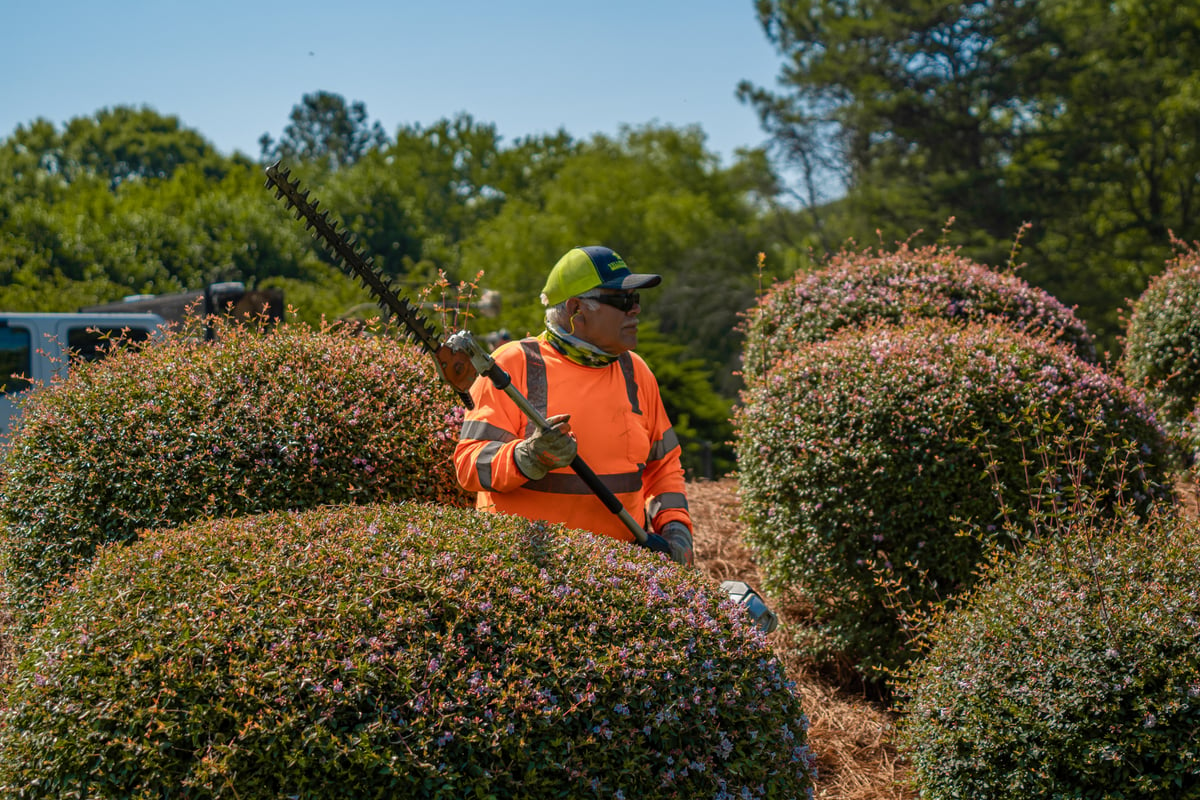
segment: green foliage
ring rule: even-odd
[[[732,404],[714,391],[711,371],[702,360],[684,358],[684,348],[665,339],[658,333],[656,323],[640,325],[638,352],[652,369],[658,382],[665,407],[681,445],[683,465],[690,479],[718,478],[732,471],[736,466],[731,445],[733,430],[730,420]]]
[[[1006,36],[1030,25],[1029,4],[1010,0],[988,4],[869,0],[849,4],[837,0],[759,0],[755,5],[765,33],[784,59],[777,91],[742,83],[738,94],[755,107],[785,156],[806,171],[819,184],[834,181],[844,184],[852,211],[841,218],[849,225],[836,239],[868,240],[878,232],[888,241],[957,216],[976,237],[974,255],[989,263],[1002,254],[1002,244],[1024,221],[997,184],[1012,123],[1005,104],[1019,88],[1017,72],[1025,64],[1006,49]]]
[[[800,591],[812,600],[823,635],[813,652],[843,655],[868,675],[879,678],[911,656],[926,612],[953,599],[973,583],[988,537],[1013,547],[1034,530],[1040,513],[1069,506],[1075,495],[1087,490],[1102,509],[1121,499],[1142,505],[1167,492],[1167,441],[1140,395],[1065,349],[1002,326],[923,319],[904,327],[884,325],[850,329],[827,341],[799,346],[775,363],[745,391],[735,415],[739,480],[748,541],[770,592]],[[959,535],[971,524],[985,531],[982,538]],[[1003,534],[995,530],[1004,517],[1013,523]]]
[[[1146,521],[1127,519],[1118,525],[1067,527],[1055,540],[1038,543],[1013,563],[1003,561],[989,571],[987,583],[933,635],[933,648],[906,678],[900,737],[922,796],[933,799],[973,797],[1172,798],[1195,797],[1200,789],[1200,611],[1200,528],[1194,518],[1156,516]]]
[[[320,186],[320,199],[356,234],[360,247],[370,254],[380,270],[406,282],[426,282],[440,270],[453,271],[457,268],[459,243],[484,221],[494,217],[506,200],[505,176],[511,156],[506,156],[494,125],[479,123],[466,114],[426,127],[414,125],[399,129],[394,144],[365,153],[352,167],[328,174],[304,175],[307,186]]]
[[[1200,248],[1195,245],[1183,248],[1132,306],[1120,368],[1126,380],[1132,385],[1145,388],[1148,399],[1157,410],[1163,425],[1193,452],[1200,447],[1200,441],[1196,441],[1195,412],[1200,401],[1200,317],[1196,311],[1200,306]]]
[[[1171,254],[1171,240],[1176,236],[1189,241],[1200,235],[1195,176],[1200,167],[1200,149],[1194,144],[1200,127],[1200,76],[1186,66],[1200,56],[1200,7],[1166,0],[1112,3],[1097,0],[1042,0],[1039,45],[1026,77],[1031,97],[1026,107],[1036,118],[1019,127],[1020,134],[1006,181],[1022,199],[1025,218],[1035,220],[1037,235],[1030,239],[1031,278],[1077,307],[1106,345],[1115,347],[1122,329],[1120,314],[1127,298],[1137,297]]]
[[[1033,223],[1026,244],[1031,266],[1026,278],[1077,308],[1107,350],[1120,330],[1117,314],[1125,298],[1137,296],[1168,254],[1171,232],[1188,241],[1200,234],[1195,174],[1200,171],[1200,76],[1187,66],[1200,60],[1200,9],[1170,0],[1113,3],[1102,0],[1005,0],[947,3],[912,0],[760,0],[755,4],[765,33],[783,58],[777,90],[741,85],[739,94],[757,109],[778,150],[800,170],[816,170],[818,183],[834,182],[847,191],[841,205],[812,212],[826,227],[835,222],[839,229],[824,239],[892,240],[918,229],[934,229],[953,214],[970,234],[963,251],[982,263],[997,263],[1021,224]]]
[[[343,320],[348,321],[378,320],[382,311],[379,304],[361,284],[333,265],[316,262],[307,268],[305,278],[269,278],[258,284],[260,288],[274,288],[282,291],[287,305],[295,314],[295,319],[318,327],[329,321]]]
[[[748,379],[758,378],[771,364],[798,344],[824,340],[844,328],[879,321],[901,324],[926,316],[966,322],[1002,321],[1020,331],[1032,333],[1069,345],[1084,360],[1095,361],[1094,344],[1083,323],[1069,309],[1042,290],[1032,287],[1016,275],[999,273],[963,257],[945,246],[929,246],[913,250],[905,243],[892,252],[842,250],[813,272],[802,273],[772,286],[747,314],[744,371]]]
[[[312,265],[320,266],[306,241],[306,233],[271,203],[271,197],[263,190],[261,172],[249,166],[234,166],[218,181],[193,164],[177,168],[168,179],[126,182],[115,190],[99,179],[77,179],[50,202],[39,198],[17,201],[0,225],[0,277],[0,305],[9,310],[72,311],[81,306],[116,300],[127,294],[171,292],[200,288],[213,281],[238,280],[252,286],[266,277],[311,277]]]
[[[576,245],[602,244],[618,251],[634,271],[657,273],[665,278],[660,286],[643,294],[643,316],[659,321],[662,334],[685,347],[687,357],[704,359],[715,366],[715,380],[720,393],[732,397],[738,384],[733,378],[740,346],[734,330],[738,314],[753,301],[758,228],[744,169],[721,169],[699,130],[650,127],[624,130],[617,140],[597,135],[565,160],[558,172],[537,189],[506,203],[495,218],[481,225],[476,233],[462,244],[462,269],[469,273],[484,270],[487,286],[503,292],[506,310],[495,325],[509,329],[516,337],[541,331],[543,310],[538,299],[549,270],[562,254]]]
[[[605,538],[511,517],[418,503],[269,514],[150,533],[134,546],[108,548],[51,607],[17,668],[0,732],[0,787],[25,797],[92,796],[478,798],[613,797],[812,798],[813,762],[806,743],[807,721],[779,663],[746,614],[709,581],[654,554]]]
[[[365,104],[359,100],[348,105],[341,95],[325,91],[318,91],[304,95],[300,104],[294,106],[280,141],[276,142],[266,133],[259,140],[262,159],[267,162],[283,159],[289,162],[306,161],[323,161],[333,170],[355,163],[366,154],[387,144],[387,136],[379,122],[369,124]]]
[[[664,341],[684,348],[681,357],[689,366],[679,378],[691,388],[701,375],[727,400],[739,388],[737,316],[754,301],[754,255],[768,238],[763,213],[778,183],[761,151],[748,153],[723,169],[698,128],[649,126],[577,143],[563,131],[505,143],[495,127],[464,114],[429,125],[401,126],[391,141],[371,137],[365,118],[334,96],[309,96],[302,105],[288,164],[380,269],[410,296],[444,276],[452,283],[478,281],[479,288],[501,292],[503,316],[469,322],[478,335],[504,327],[517,336],[542,330],[538,295],[548,269],[561,254],[578,243],[601,242],[618,247],[635,268],[662,273],[666,281],[646,297],[646,319],[658,320]],[[331,266],[324,252],[263,186],[262,168],[239,155],[226,160],[193,142],[194,133],[179,127],[172,136],[169,120],[143,120],[157,132],[154,153],[181,155],[166,166],[117,179],[99,167],[65,167],[64,154],[70,149],[54,126],[40,119],[0,144],[0,306],[13,310],[69,311],[135,294],[199,290],[212,281],[239,280],[251,288],[281,288],[298,318],[313,324],[351,314],[375,301]],[[135,137],[141,116],[128,109],[72,125],[79,137],[109,134],[125,143]],[[684,399],[689,417],[699,439],[722,443],[727,439],[727,418],[716,419],[714,403]],[[349,124],[354,146],[334,159],[317,152],[351,142],[327,137]],[[329,102],[331,117],[316,113]]]
[[[37,613],[47,586],[91,559],[98,545],[135,539],[140,531],[194,520],[347,502],[365,503],[408,498],[463,504],[470,502],[453,475],[451,456],[462,414],[437,378],[427,357],[409,345],[334,328],[318,330],[299,324],[284,324],[266,334],[217,320],[215,341],[206,341],[199,323],[169,332],[137,351],[121,347],[100,362],[75,366],[67,379],[33,393],[13,431],[0,470],[0,505],[4,525],[0,543],[11,606],[23,613]]]
[[[373,151],[356,165],[325,177],[306,169],[296,169],[306,187],[312,187],[323,208],[328,208],[357,238],[356,246],[372,257],[374,265],[386,274],[408,280],[422,261],[440,256],[443,262],[448,253],[434,251],[435,230],[430,228],[431,221],[442,221],[425,203],[428,198],[426,177],[421,171],[422,159],[414,152],[398,159]],[[314,242],[314,252],[320,252],[320,246]]]
[[[60,271],[48,269],[44,271],[37,268],[42,265],[26,263],[12,278],[12,283],[0,287],[0,307],[6,311],[25,312],[45,311],[48,307],[58,309],[75,309],[104,302],[122,295],[122,288],[105,279],[100,278],[83,281],[67,279]],[[0,250],[4,250],[4,244],[0,244]]]
[[[69,179],[92,174],[105,177],[114,188],[124,182],[168,178],[179,168],[187,164],[203,168],[215,179],[222,175],[227,164],[212,145],[196,131],[183,127],[177,117],[162,115],[148,107],[117,106],[100,110],[92,117],[77,117],[68,121],[60,138],[51,140],[52,147],[41,155],[44,164]]]

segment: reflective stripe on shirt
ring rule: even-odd
[[[547,403],[548,385],[544,360],[541,355],[537,339],[525,339],[520,342],[525,355],[527,399],[536,411],[543,417],[547,416]],[[530,419],[527,423],[525,434],[526,438],[534,433],[537,428]]]
[[[626,388],[632,411],[640,416],[642,412],[639,405],[638,394],[638,386],[636,380],[633,361],[627,352],[621,354],[618,359],[619,364],[626,382]]]
[[[492,471],[491,469],[493,460],[502,447],[501,442],[490,442],[482,448],[476,460],[476,468],[481,485],[490,491],[494,489],[491,478]]]
[[[542,479],[530,481],[524,485],[528,490],[557,494],[587,495],[594,492],[576,473],[550,472]],[[614,493],[629,493],[639,491],[642,487],[642,471],[626,473],[598,475],[602,482]]]
[[[466,420],[462,425],[460,437],[469,439],[484,440],[505,443],[517,439],[512,433],[482,420]]]
[[[649,516],[652,519],[656,518],[662,511],[669,509],[679,509],[688,510],[688,504],[685,495],[681,493],[667,492],[659,495],[650,499],[647,505]]]
[[[652,443],[648,459],[651,462],[659,460],[663,458],[675,448],[679,446],[678,438],[672,427],[666,430],[660,440]]]

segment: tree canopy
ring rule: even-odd
[[[464,113],[426,125],[406,123],[389,136],[359,102],[322,90],[303,95],[278,139],[263,135],[261,158],[285,160],[392,280],[414,292],[437,284],[452,307],[457,284],[501,292],[500,316],[455,319],[484,333],[505,327],[513,335],[541,330],[539,293],[549,266],[571,246],[600,242],[616,249],[638,270],[663,274],[663,284],[645,295],[648,347],[699,369],[727,402],[740,388],[741,316],[769,281],[809,268],[850,241],[888,244],[939,231],[968,258],[993,267],[1009,263],[1019,232],[1025,279],[1078,309],[1103,348],[1115,347],[1120,310],[1166,262],[1172,237],[1197,238],[1196,193],[1200,164],[1200,77],[1188,66],[1200,61],[1200,7],[1163,0],[981,0],[961,3],[930,0],[757,0],[756,14],[783,61],[777,91],[742,83],[738,92],[772,136],[771,150],[743,150],[726,166],[708,149],[703,129],[650,124],[578,141],[564,131],[506,141],[495,126]],[[151,108],[118,107],[71,119],[61,130],[42,118],[21,126],[0,145],[0,306],[15,310],[67,310],[136,293],[194,289],[221,279],[282,288],[301,319],[341,316],[371,304],[368,294],[336,268],[303,228],[262,190],[261,166],[242,155],[223,156],[198,132]],[[689,417],[699,437],[721,440],[713,404],[694,391]],[[799,182],[786,184],[773,164],[782,163]]]
[[[825,211],[843,237],[904,239],[918,229],[938,230],[952,217],[970,256],[991,264],[1002,263],[1023,223],[1032,224],[1024,242],[1028,279],[1074,305],[1111,343],[1124,298],[1136,296],[1167,256],[1171,231],[1185,240],[1200,233],[1195,200],[1200,163],[1200,78],[1190,66],[1200,60],[1200,7],[1163,0],[977,0],[971,3],[918,0],[758,0],[756,6],[763,29],[783,58],[780,93],[742,83],[739,95],[759,112],[778,149],[809,175],[844,183],[845,199]]]
[[[351,165],[369,151],[384,146],[387,142],[387,136],[379,122],[370,123],[364,102],[358,101],[347,104],[342,96],[325,90],[303,95],[301,103],[292,109],[290,120],[278,142],[265,132],[259,140],[263,160],[315,161],[324,160],[333,169]]]

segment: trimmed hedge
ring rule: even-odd
[[[806,720],[781,666],[745,611],[699,573],[678,568],[663,556],[602,537],[514,517],[408,502],[386,506],[347,506],[204,522],[182,529],[151,532],[130,547],[107,547],[47,611],[18,665],[0,730],[0,791],[25,797],[102,796],[444,798],[781,798],[812,797],[812,758],[806,743]]]
[[[772,594],[799,591],[813,600],[823,636],[813,647],[814,654],[844,656],[870,677],[882,677],[908,659],[921,614],[970,587],[990,537],[1009,547],[1034,531],[1040,513],[1064,513],[1082,502],[1095,502],[1102,510],[1124,492],[1126,501],[1142,504],[1169,493],[1165,437],[1138,393],[1062,348],[1000,326],[927,319],[902,327],[884,325],[848,330],[828,341],[799,347],[744,393],[735,421],[745,535]],[[1010,535],[995,532],[1005,514],[1016,523]],[[959,535],[974,524],[982,536]]]
[[[72,368],[68,379],[33,393],[0,466],[0,548],[12,607],[35,614],[47,586],[90,560],[97,545],[135,539],[141,530],[204,519],[337,503],[416,499],[468,506],[471,497],[459,488],[450,462],[461,418],[455,394],[439,383],[429,359],[412,346],[381,337],[357,336],[340,326],[317,330],[302,324],[283,324],[268,333],[217,320],[217,339],[207,342],[196,327],[171,331],[137,351],[119,346],[106,359]]]
[[[900,735],[922,797],[947,799],[968,797],[1179,798],[1200,796],[1200,590],[1200,526],[1195,519],[1155,518],[1145,523],[1127,522],[1108,534],[1102,529],[1069,530],[1060,540],[1032,547],[1015,563],[992,569],[991,581],[934,633],[932,649],[906,681]]]
[[[1145,388],[1148,400],[1157,409],[1163,424],[1179,443],[1193,452],[1197,449],[1195,412],[1200,399],[1200,301],[1200,249],[1195,246],[1184,249],[1167,264],[1165,271],[1152,279],[1147,289],[1132,305],[1120,368],[1126,380],[1132,385]]]
[[[920,318],[940,318],[981,323],[1000,320],[1021,331],[1037,334],[1070,346],[1080,358],[1093,363],[1096,359],[1095,344],[1083,321],[1057,299],[1013,274],[999,273],[961,256],[954,250],[939,245],[913,249],[904,243],[893,253],[843,251],[831,257],[821,269],[796,275],[771,287],[747,313],[744,373],[752,381],[799,344],[825,340],[845,328],[886,321],[901,324]]]

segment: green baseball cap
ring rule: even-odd
[[[636,274],[631,272],[619,254],[604,246],[579,246],[572,249],[561,258],[552,269],[541,294],[541,301],[546,307],[553,306],[597,288],[620,290],[631,290],[656,286],[662,281],[661,276],[656,274]]]

